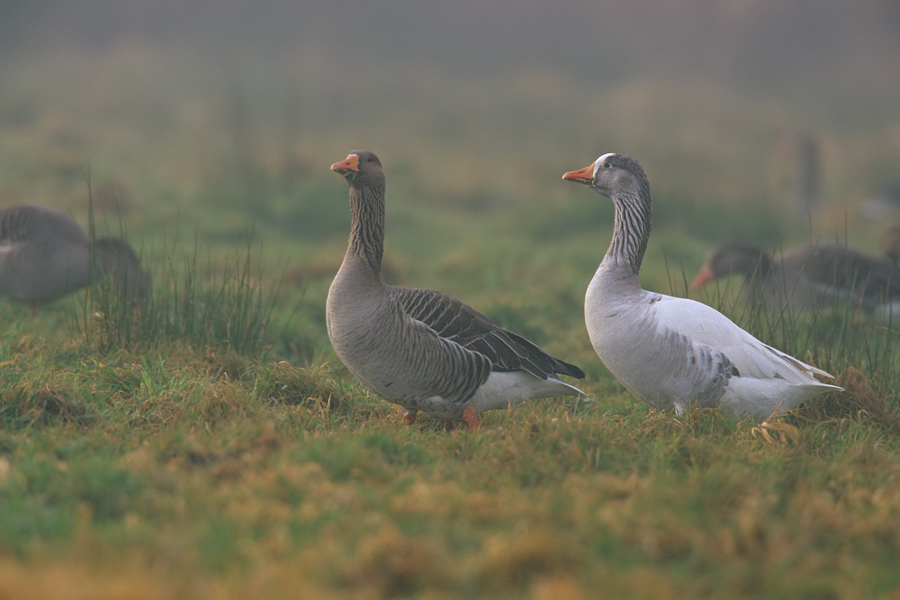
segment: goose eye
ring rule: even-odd
[[[608,169],[612,166],[611,165],[609,162],[604,162],[603,167],[603,168]]]

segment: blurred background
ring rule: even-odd
[[[654,193],[654,230],[645,275],[658,290],[672,282],[664,269],[693,271],[712,244],[733,238],[767,245],[836,238],[874,252],[882,230],[900,216],[900,4],[893,0],[687,0],[537,1],[461,0],[414,3],[397,1],[93,0],[33,0],[0,5],[0,206],[27,201],[66,208],[84,224],[89,193],[98,214],[147,245],[165,234],[227,247],[249,236],[264,243],[298,282],[331,277],[342,255],[349,221],[345,184],[327,168],[358,147],[379,153],[388,175],[388,265],[397,279],[452,292],[471,268],[508,282],[527,276],[528,269],[572,262],[571,280],[583,288],[608,243],[612,209],[584,188],[559,181],[563,172],[585,166],[603,153],[614,150],[638,158],[649,174]]]

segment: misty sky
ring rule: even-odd
[[[849,88],[887,100],[900,78],[900,4],[892,0],[808,0],[786,3],[775,0],[686,0],[669,2],[562,0],[551,2],[503,0],[458,0],[433,2],[332,0],[298,2],[287,0],[31,0],[27,2],[4,2],[0,22],[0,44],[7,56],[70,47],[99,49],[124,37],[137,36],[160,43],[176,44],[215,56],[261,54],[278,58],[315,47],[376,69],[381,61],[415,58],[463,72],[490,73],[527,64],[546,66],[591,78],[614,80],[646,72],[669,76],[708,76],[737,86],[785,87],[814,94]]]
[[[645,156],[665,184],[684,178],[677,163],[690,151],[690,178],[704,178],[712,197],[740,189],[751,195],[771,194],[760,181],[783,157],[772,153],[780,137],[808,130],[821,138],[825,193],[843,199],[894,184],[900,155],[900,6],[896,0],[606,0],[439,0],[435,2],[336,0],[33,0],[0,3],[0,108],[10,121],[37,123],[36,114],[82,130],[81,156],[95,155],[109,146],[96,122],[143,123],[144,131],[186,130],[211,138],[203,150],[235,148],[238,165],[257,153],[254,137],[265,124],[279,133],[260,145],[291,147],[301,123],[307,147],[366,145],[414,157],[416,144],[440,143],[473,163],[475,153],[501,152],[515,145],[536,165],[550,155],[607,144]],[[837,177],[830,166],[847,162],[839,153],[849,139],[855,145],[854,162]]]

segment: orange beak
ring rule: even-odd
[[[589,185],[593,183],[594,175],[593,176],[594,168],[593,162],[592,164],[579,170],[568,172],[563,175],[562,179],[571,181],[582,184]]]
[[[715,278],[715,274],[708,265],[703,265],[689,286],[693,290],[698,290],[711,280]]]
[[[357,174],[359,171],[359,160],[358,156],[354,154],[350,154],[347,158],[342,161],[335,163],[331,165],[331,170],[345,176],[352,172]]]

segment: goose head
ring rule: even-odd
[[[615,196],[649,197],[649,185],[645,172],[638,162],[627,156],[615,153],[608,153],[601,156],[593,163],[579,170],[568,172],[563,175],[563,179],[587,185],[602,195],[611,198]]]
[[[731,243],[722,245],[716,248],[708,255],[700,269],[690,285],[691,289],[698,290],[709,282],[733,273],[751,276],[756,274],[763,275],[768,271],[771,261],[764,251],[758,247],[749,244]]]
[[[384,187],[385,177],[380,160],[373,152],[358,150],[352,152],[342,161],[333,164],[330,169],[345,177],[351,188]]]
[[[609,248],[598,270],[602,269],[606,272],[624,270],[623,281],[627,279],[630,286],[639,287],[637,275],[646,249],[651,227],[652,215],[650,185],[644,170],[635,159],[616,153],[608,153],[601,156],[590,165],[582,169],[565,173],[563,179],[587,185],[612,201],[615,211],[613,234]]]
[[[95,257],[95,267],[104,277],[108,277],[117,290],[124,290],[125,298],[128,302],[136,301],[140,302],[146,300],[150,293],[150,274],[140,266],[140,258],[128,243],[118,238],[112,237],[101,237],[96,240],[94,245]]]

